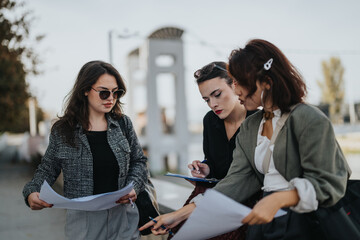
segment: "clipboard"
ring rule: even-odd
[[[165,176],[174,177],[183,178],[187,180],[198,182],[215,183],[219,182],[221,180],[214,178],[200,178],[186,175],[171,173],[169,172],[165,174]]]

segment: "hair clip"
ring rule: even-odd
[[[264,65],[264,69],[267,71],[270,69],[273,61],[273,58],[270,58]]]

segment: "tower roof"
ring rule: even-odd
[[[128,56],[137,55],[139,55],[139,48],[135,48],[135,49],[129,52]]]
[[[184,30],[174,27],[163,27],[165,28],[161,28],[155,31],[148,36],[149,39],[181,39],[182,33],[183,35]]]

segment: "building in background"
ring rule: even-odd
[[[186,172],[189,156],[189,144],[190,136],[188,128],[187,106],[186,103],[185,90],[183,44],[182,35],[184,31],[181,29],[173,27],[165,27],[157,30],[148,36],[143,45],[129,53],[127,59],[129,81],[128,84],[128,111],[130,116],[134,121],[137,132],[141,143],[146,150],[149,158],[150,165],[150,169],[154,174],[166,171],[171,171]]]

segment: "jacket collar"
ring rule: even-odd
[[[120,128],[120,125],[118,120],[116,120],[113,118],[108,114],[105,115],[105,116],[107,120],[108,124],[108,129],[119,128]]]
[[[76,127],[79,138],[86,147],[90,152],[90,146],[89,144],[85,133],[84,130],[80,124],[79,122]],[[107,118],[108,126],[108,130],[115,129],[117,128],[120,129],[120,125],[118,121],[113,118],[108,114],[105,114],[106,120]]]
[[[120,127],[119,122],[113,118],[108,114],[105,114],[105,117],[107,121],[108,125],[108,129],[116,127]],[[81,131],[83,130],[82,125],[81,127],[80,123],[77,123],[76,128],[77,129]]]

